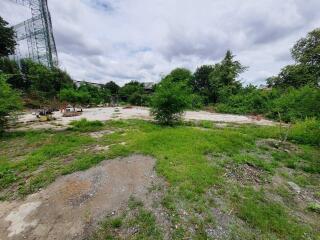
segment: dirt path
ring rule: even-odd
[[[149,157],[138,155],[134,155],[127,158],[105,161],[99,165],[83,172],[78,172],[65,176],[59,178],[52,184],[48,188],[30,196],[23,201],[4,202],[0,203],[0,240],[33,239],[80,239],[84,236],[105,216],[114,214],[122,208],[127,202],[131,195],[135,195],[141,198],[146,197],[148,193],[147,189],[151,186],[155,176],[154,168],[155,160]]]
[[[62,114],[59,112],[55,112],[54,116],[57,120],[52,122],[44,123],[39,123],[34,115],[31,113],[27,113],[21,116],[18,122],[26,124],[28,128],[34,128],[38,129],[43,128],[43,129],[47,128],[64,129],[71,121],[76,120],[80,120],[81,118],[85,118],[89,120],[97,120],[104,121],[112,119],[140,119],[151,120],[149,112],[149,108],[140,107],[126,108],[118,107],[120,108],[114,108],[110,107],[108,108],[96,108],[84,109],[81,116],[73,117],[62,117]],[[187,111],[185,114],[185,120],[204,120],[216,122],[237,123],[242,124],[246,124],[251,123],[261,125],[273,125],[274,122],[264,119],[258,119],[250,116],[246,116],[227,114],[212,113],[203,111]],[[33,123],[35,121],[38,122]]]

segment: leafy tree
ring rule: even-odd
[[[82,105],[88,103],[90,96],[88,92],[82,90],[78,90],[71,88],[61,89],[59,96],[61,101],[65,101],[72,105],[75,111],[76,104],[80,104]]]
[[[123,86],[120,90],[119,93],[121,100],[125,102],[128,102],[134,105],[143,105],[144,93],[144,85],[136,81],[131,81]]]
[[[320,77],[320,28],[318,28],[308,33],[308,35],[304,38],[300,39],[294,46],[291,51],[292,55],[296,62],[304,65],[309,67],[312,72],[319,77]]]
[[[0,15],[0,58],[2,57],[6,57],[14,53],[15,49],[16,43],[14,35],[14,31],[12,27],[8,27],[8,22],[6,22]]]
[[[299,88],[307,85],[316,86],[318,81],[317,76],[313,74],[311,70],[308,66],[301,64],[297,64],[295,65],[289,65],[283,68],[279,74],[277,79],[274,83],[273,86],[275,87],[286,88],[290,87]]]
[[[151,113],[158,122],[165,125],[171,125],[175,123],[180,120],[183,113],[190,105],[190,92],[186,88],[185,84],[182,82],[174,82],[167,79],[163,79],[157,86],[154,94],[151,98]]]
[[[266,79],[266,84],[268,88],[270,88],[274,87],[277,83],[278,81],[279,83],[279,77],[277,76],[273,76]]]
[[[13,61],[8,58],[4,57],[5,58],[0,58],[0,71],[6,75],[7,77],[7,81],[13,88],[25,91],[30,87],[30,83],[28,83],[21,73],[18,64],[14,61]]]
[[[191,81],[192,77],[192,72],[191,74],[190,70],[183,68],[175,68],[170,74],[165,77],[167,78],[171,78],[171,81],[174,82],[183,82],[187,84]]]
[[[73,80],[69,74],[65,71],[58,68],[53,68],[52,71],[53,76],[53,80],[52,85],[56,92],[58,92],[62,89],[64,88],[68,88],[75,87],[74,81]]]
[[[59,70],[61,69],[55,68],[51,69],[41,64],[28,60],[30,59],[21,61],[21,71],[25,79],[26,83],[30,85],[29,91],[33,92],[37,96],[44,98],[52,98],[56,96],[62,88],[67,88],[75,86],[72,79],[65,71]]]
[[[113,95],[117,95],[120,89],[120,88],[115,82],[111,81],[107,83],[103,86],[103,87],[107,89],[109,89],[110,93]]]
[[[87,92],[89,97],[88,102],[89,103],[95,105],[99,104],[104,102],[104,100],[101,93],[100,88],[91,84],[87,83],[80,84],[79,91],[86,92]]]
[[[79,90],[80,91],[87,92],[89,96],[88,103],[92,105],[97,105],[103,103],[109,103],[111,99],[111,93],[109,89],[105,87],[105,85],[100,86],[96,86],[88,83],[84,83],[80,85]]]
[[[0,73],[0,134],[5,130],[6,124],[8,120],[8,116],[12,113],[22,108],[22,103],[19,94],[15,91],[6,83],[6,79],[4,75]]]
[[[291,51],[292,56],[296,62],[296,64],[287,66],[282,69],[278,76],[271,79],[266,80],[269,87],[276,87],[285,89],[291,86],[297,88],[308,85],[316,87],[320,87],[320,29],[316,29],[311,32],[304,38],[300,39],[294,46]]]
[[[223,84],[228,86],[233,85],[241,85],[237,79],[241,73],[242,73],[248,68],[244,66],[238,61],[234,60],[234,54],[233,56],[230,50],[228,50],[225,56],[220,65],[221,66],[216,69],[219,69],[219,74],[220,80]]]
[[[221,63],[215,64],[212,71],[209,76],[210,86],[210,91],[211,89],[210,95],[211,99],[210,99],[213,103],[225,101],[231,95],[235,94],[241,90],[242,85],[237,79],[241,73],[243,73],[247,68],[242,65],[239,61],[234,60],[234,55],[228,50],[225,56]]]
[[[99,91],[100,99],[102,103],[110,103],[111,101],[112,94],[111,93],[110,89],[105,87],[106,86],[101,86],[103,87],[100,87]]]
[[[231,51],[227,51],[225,57],[221,62],[214,65],[204,65],[197,68],[191,79],[190,84],[193,90],[193,92],[201,96],[205,104],[211,103],[215,103],[225,101],[230,95],[235,94],[241,89],[242,85],[237,79],[241,73],[245,71],[248,67],[244,67],[239,61],[234,60],[234,55],[232,55]]]
[[[194,92],[200,95],[205,98],[205,102],[208,103],[212,92],[209,76],[213,70],[213,66],[211,65],[205,65],[198,67],[193,75],[192,79],[191,80],[191,85]]]

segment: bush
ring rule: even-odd
[[[162,124],[169,125],[173,124],[181,119],[183,113],[190,105],[190,94],[186,87],[185,83],[175,83],[168,79],[162,81],[156,88],[155,94],[151,97],[151,113],[158,122]]]
[[[248,86],[240,91],[238,94],[230,96],[224,103],[217,104],[215,109],[219,112],[229,113],[242,114],[262,114],[267,113],[270,107],[270,103],[272,99],[276,98],[279,94],[277,90],[270,91],[262,90],[252,86]]]
[[[10,114],[22,108],[22,102],[19,95],[16,91],[12,90],[10,86],[6,83],[6,79],[4,75],[0,73],[0,134],[3,132],[6,126]]]
[[[140,105],[145,105],[144,88],[143,84],[140,83],[136,81],[131,81],[123,86],[119,91],[119,95],[121,100],[124,102],[129,103],[133,105],[137,105],[142,106]]]
[[[204,98],[201,96],[197,94],[193,94],[189,97],[191,98],[191,109],[195,110],[200,109],[203,107],[204,103]]]
[[[72,88],[65,88],[67,89],[62,89],[59,94],[59,97],[61,101],[65,101],[72,105],[74,109],[77,104],[83,104],[81,105],[88,103],[90,97],[89,93],[81,90],[76,90]]]
[[[219,112],[241,114],[263,114],[270,118],[280,120],[279,115],[280,113],[281,120],[287,122],[294,122],[298,120],[303,120],[307,117],[314,117],[320,120],[320,89],[307,86],[297,89],[292,88],[287,90],[286,92],[281,92],[280,90],[274,89],[270,91],[266,90],[256,89],[255,87],[249,86],[249,87],[242,89],[238,94],[230,96],[226,101],[215,106],[215,110]]]
[[[320,91],[318,88],[314,88],[308,86],[298,89],[290,89],[285,93],[271,103],[270,112],[268,116],[274,119],[279,119],[278,113],[280,113],[282,120],[288,122],[292,121],[303,120],[307,117],[314,117],[318,119],[320,118]]]
[[[320,120],[317,120],[314,118],[310,119],[307,119],[303,121],[300,121],[293,125],[288,137],[290,140],[294,140],[296,142],[304,144],[308,144],[320,146]]]

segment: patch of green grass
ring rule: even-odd
[[[72,121],[70,124],[72,127],[73,125],[72,130],[76,131],[85,132],[96,131],[102,129],[102,128],[104,125],[104,123],[100,121],[88,121],[87,119],[83,118],[83,119],[76,121]]]
[[[200,127],[209,129],[213,127],[214,125],[215,124],[211,121],[200,121],[199,126]]]
[[[91,238],[95,240],[110,239],[133,239],[137,240],[144,239],[148,239],[152,240],[163,239],[163,234],[157,225],[156,219],[153,213],[145,209],[141,201],[131,197],[129,201],[129,210],[124,211],[121,216],[111,217],[106,218],[100,225],[100,226]],[[123,232],[120,236],[119,232]]]
[[[308,206],[308,210],[314,212],[319,213],[320,215],[320,204],[318,203],[310,203]]]
[[[122,224],[122,220],[123,222],[122,218],[118,217],[119,218],[115,218],[110,221],[111,227],[114,228],[120,228]]]
[[[142,201],[138,200],[131,196],[129,199],[128,204],[129,209],[131,210],[136,209],[143,206],[143,205]]]
[[[277,162],[273,161],[268,161],[265,159],[260,158],[258,155],[250,154],[246,153],[242,153],[240,154],[236,154],[233,158],[234,161],[239,164],[249,164],[267,171],[272,172],[274,168],[275,168],[278,166]]]
[[[67,165],[63,167],[62,172],[62,174],[66,175],[76,171],[82,171],[88,169],[93,166],[96,165],[105,159],[106,159],[106,156],[103,154],[87,154],[89,155],[83,154],[85,155],[78,156],[72,163]]]
[[[1,189],[7,189],[17,184],[21,194],[29,194],[45,186],[61,175],[87,169],[106,159],[127,156],[134,153],[144,154],[157,158],[156,169],[158,174],[164,177],[168,184],[168,189],[162,200],[162,204],[167,210],[174,228],[171,237],[175,239],[189,238],[194,239],[206,239],[206,227],[212,227],[216,224],[210,212],[215,200],[207,196],[209,189],[215,189],[225,202],[231,201],[233,206],[226,205],[225,211],[230,212],[236,210],[237,216],[246,221],[254,233],[248,235],[266,239],[274,238],[297,239],[305,232],[310,233],[309,229],[288,214],[287,210],[281,205],[268,200],[264,194],[243,188],[236,197],[231,197],[227,192],[234,187],[225,175],[225,168],[231,163],[235,165],[249,164],[261,169],[263,173],[270,177],[281,167],[291,167],[293,172],[304,177],[300,181],[305,181],[305,185],[315,186],[320,183],[316,180],[319,172],[319,149],[312,146],[299,145],[299,151],[286,152],[280,149],[274,150],[257,146],[257,140],[265,138],[279,138],[279,129],[275,127],[265,127],[248,125],[234,126],[230,125],[223,128],[216,128],[213,124],[205,123],[200,127],[209,129],[196,128],[190,123],[173,127],[163,127],[153,123],[139,120],[117,121],[109,121],[104,124],[93,124],[85,120],[74,123],[74,129],[62,132],[46,132],[39,136],[40,141],[35,137],[27,133],[8,136],[4,147],[0,147],[0,180]],[[154,217],[152,213],[142,209],[142,205],[129,201],[130,211],[134,211],[134,217],[126,220],[127,216],[121,216],[122,221],[121,226],[117,228],[119,224],[109,222],[108,227],[103,230],[103,237],[98,239],[118,238],[115,229],[129,227],[129,223],[145,231],[137,235],[142,239],[153,239],[150,235],[159,236]],[[22,153],[22,160],[16,161],[10,161],[10,156],[15,156],[10,150],[9,146],[20,141],[23,146],[30,146],[28,153]],[[98,139],[92,139],[87,132],[105,129],[115,131]],[[93,150],[95,145],[110,146],[106,153]],[[287,200],[291,197],[282,189],[277,193]],[[181,210],[187,211],[187,216],[181,216]],[[293,174],[288,174],[288,178],[298,178]],[[237,231],[242,232],[241,227]]]
[[[304,239],[306,235],[312,236],[312,229],[309,227],[297,222],[296,219],[292,218],[281,204],[277,203],[268,200],[262,191],[257,192],[250,188],[241,188],[234,194],[233,198],[233,202],[237,210],[237,215],[246,222],[252,227],[258,229],[268,238],[272,238],[277,237],[283,239],[287,239],[290,235],[289,239]]]
[[[294,199],[294,193],[287,188],[288,187],[282,186],[280,186],[275,189],[275,192],[283,198],[283,201],[289,204],[292,204]]]
[[[59,170],[62,170],[66,166],[59,161],[59,160],[70,154],[76,154],[75,152],[81,149],[83,146],[92,144],[94,140],[88,136],[77,134],[79,133],[65,132],[61,132],[45,136],[48,138],[40,138],[38,142],[27,134],[24,139],[29,143],[40,145],[32,151],[30,148],[30,152],[25,155],[18,161],[12,161],[9,156],[0,158],[1,163],[0,168],[0,191],[5,189],[13,185],[18,186],[19,192],[21,194],[28,194],[33,192],[53,181],[59,175]],[[40,167],[44,169],[35,174],[34,174]],[[13,191],[11,194],[15,194]]]

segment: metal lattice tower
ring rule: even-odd
[[[18,44],[15,54],[13,57],[17,60],[29,58],[46,66],[51,68],[58,66],[58,59],[56,47],[54,38],[53,34],[51,18],[50,13],[48,7],[47,0],[10,0],[16,3],[28,7],[31,11],[31,18],[14,26],[13,27],[15,31],[16,35],[16,39]],[[20,42],[27,40],[27,54],[21,54],[20,47]]]

